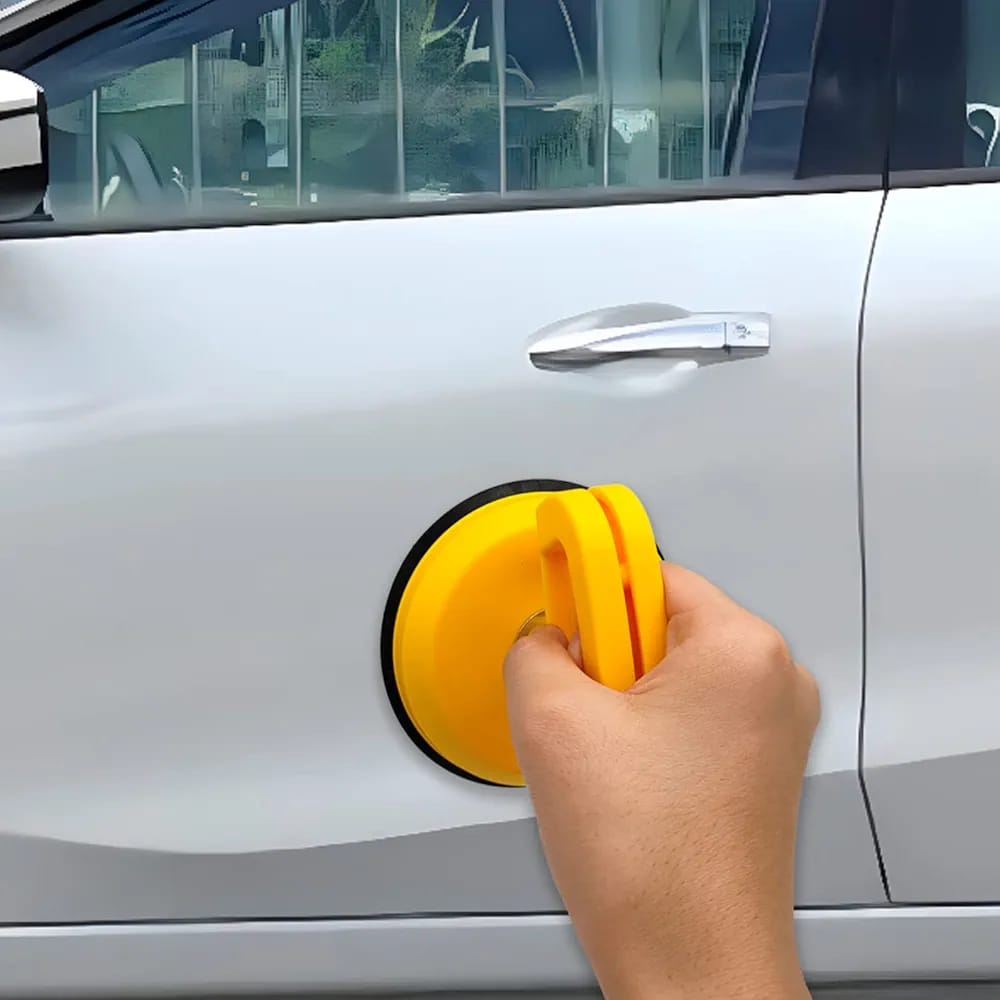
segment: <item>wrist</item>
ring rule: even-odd
[[[719,1000],[758,1000],[761,996],[773,1000],[810,1000],[793,940],[789,946],[761,947],[759,942],[740,948],[707,950],[696,955],[680,956],[655,947],[623,949],[594,966],[605,1000]]]
[[[746,969],[723,971],[690,979],[678,977],[665,973],[661,976],[651,978],[626,976],[614,977],[607,981],[601,976],[600,984],[604,1000],[717,1000],[721,997],[731,1000],[759,1000],[762,996],[772,1000],[812,1000],[804,979],[799,969],[787,974],[771,974],[761,975]]]

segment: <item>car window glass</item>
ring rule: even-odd
[[[50,103],[51,209],[56,218],[208,216],[276,208],[413,202],[521,192],[727,184],[754,172],[791,178],[796,167],[819,2],[796,2],[800,25],[791,33],[778,13],[789,0],[374,0],[212,0],[163,0],[158,4],[47,56],[26,71],[46,88]],[[801,83],[789,86],[787,66],[795,66]]]
[[[997,55],[997,45],[1000,40],[1000,5],[994,0],[966,0],[965,36],[966,40],[966,120],[968,127],[963,165],[971,167],[990,167],[1000,165],[1000,155],[996,152],[1000,133],[1000,60]]]
[[[974,179],[978,170],[1000,168],[1000,61],[995,54],[1000,37],[1000,4],[995,0],[898,0],[895,10],[894,43],[894,101],[890,167],[894,183],[935,183],[934,171],[944,180],[958,170]]]

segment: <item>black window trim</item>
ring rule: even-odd
[[[261,210],[229,216],[175,216],[159,219],[151,217],[135,220],[98,219],[74,223],[42,220],[0,224],[0,243],[6,240],[212,229],[228,229],[283,225],[297,225],[491,214],[504,214],[532,211],[556,211],[648,206],[687,202],[806,196],[817,194],[839,194],[884,190],[882,177],[860,176],[782,181],[780,185],[697,187],[690,189],[632,189],[598,188],[580,191],[461,196],[436,202],[410,202],[391,201],[372,206],[333,209],[327,212],[305,207],[291,210]]]
[[[939,186],[955,183],[970,183],[987,175],[990,169],[959,166],[966,127],[963,115],[956,115],[957,108],[964,112],[966,58],[965,47],[964,0],[896,0],[891,52],[895,95],[890,143],[888,188]]]
[[[890,189],[899,190],[938,187],[963,186],[1000,183],[1000,167],[961,167],[955,168],[900,170],[892,172],[890,176]]]
[[[823,175],[814,168],[808,177],[721,177],[717,184],[686,184],[649,188],[591,188],[574,190],[459,196],[437,202],[411,203],[399,200],[317,211],[313,206],[287,210],[262,210],[240,215],[148,217],[124,222],[101,218],[65,224],[45,218],[0,225],[0,241],[106,234],[312,224],[352,221],[568,209],[603,208],[711,200],[860,192],[886,189],[887,181],[889,103],[894,82],[888,69],[892,32],[885,35],[881,66],[870,66],[864,71],[874,75],[868,83],[880,93],[886,110],[885,150],[873,158],[870,148],[850,173],[845,172],[843,149],[838,150],[839,174]],[[0,36],[0,67],[24,73],[34,62],[120,20],[156,5],[160,0],[80,0],[26,28],[17,29],[8,36]],[[891,23],[900,0],[866,0],[855,7],[862,22],[854,27],[860,31],[883,31],[887,7]],[[806,114],[807,126],[818,98],[813,87],[819,74],[836,75],[836,65],[820,65],[819,59],[843,57],[843,46],[821,46],[816,42]],[[816,160],[818,151],[806,148],[818,131],[805,127],[801,157]],[[846,123],[858,118],[860,110],[847,101],[839,109]],[[819,40],[829,6],[846,0],[822,0],[817,35]]]

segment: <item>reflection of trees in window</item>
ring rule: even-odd
[[[404,144],[407,187],[431,185],[452,190],[495,189],[499,155],[499,114],[496,81],[490,65],[492,39],[491,0],[404,0],[400,12]],[[396,172],[397,81],[394,38],[395,0],[307,0],[303,95],[304,129],[308,180],[311,184],[354,191],[394,189],[398,183]]]
[[[396,130],[401,109],[406,188],[457,192],[498,190],[501,155],[510,190],[570,187],[601,182],[603,150],[597,62],[598,7],[593,0],[511,0],[505,4],[506,66],[496,64],[492,0],[401,0],[399,41],[402,81],[396,80],[396,0],[305,0],[303,111],[307,183],[335,191],[394,191],[398,184]],[[754,0],[715,0],[704,6],[693,0],[644,0],[660,10],[661,35],[631,43],[659,46],[659,100],[646,105],[660,137],[659,176],[666,179],[699,178],[707,159],[711,173],[721,169],[720,148],[745,53]],[[501,154],[499,127],[499,73],[506,81],[506,148]],[[707,49],[704,53],[701,18],[707,12]],[[402,92],[403,109],[396,108],[397,92]],[[617,66],[607,67],[613,85]],[[605,16],[617,16],[612,4]]]
[[[307,0],[305,7],[305,32],[302,101],[303,127],[303,166],[305,183],[313,189],[346,196],[371,191],[386,193],[396,190],[396,82],[394,48],[395,0]]]
[[[381,74],[380,46],[381,30],[378,7],[374,0],[312,0],[307,9],[305,53],[306,74],[312,77],[312,86],[334,104],[370,100],[378,97]]]
[[[405,5],[402,18],[401,45],[404,94],[403,124],[407,188],[412,189],[430,186],[455,191],[498,190],[499,180],[499,93],[492,63],[493,41],[492,5],[489,0],[425,0]]]
[[[406,188],[457,191],[498,190],[500,165],[499,96],[492,0],[403,0],[401,11],[402,118]],[[353,190],[391,190],[398,181],[389,168],[395,167],[396,89],[394,44],[395,0],[306,0],[303,99],[308,180],[316,185]],[[596,86],[596,20],[593,0],[533,0],[529,6],[518,1],[507,9],[508,163],[512,188],[559,187],[596,181],[599,152]]]

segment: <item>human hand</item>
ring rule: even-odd
[[[771,1000],[808,997],[797,959],[793,925],[793,867],[798,808],[807,757],[819,715],[819,698],[813,676],[793,661],[780,634],[701,577],[676,565],[664,564],[668,625],[666,659],[624,694],[599,685],[578,669],[579,654],[556,627],[545,626],[516,642],[505,665],[509,718],[518,758],[533,798],[546,857],[581,943],[609,1000],[767,997]]]

